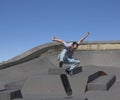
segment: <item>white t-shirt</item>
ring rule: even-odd
[[[71,42],[72,43],[63,42],[64,48],[66,51],[66,56],[69,56],[67,57],[72,58],[74,51],[71,47],[73,43]]]

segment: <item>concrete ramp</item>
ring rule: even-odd
[[[89,83],[88,82],[87,89],[88,91],[93,90],[104,90],[102,91],[107,90],[105,91],[109,90],[109,88],[113,85],[116,80],[116,76],[112,75],[105,75],[107,76],[102,76],[97,79],[96,79],[93,81]]]
[[[60,44],[52,43],[47,44],[36,47],[7,61],[0,63],[0,100],[118,100],[118,98],[120,98],[119,92],[120,94],[120,60],[119,62],[120,54],[120,41],[110,42],[86,42],[81,45],[74,54],[74,58],[78,59],[81,61],[80,66],[82,66],[81,71],[76,70],[77,73],[72,76],[67,75],[72,91],[72,95],[68,96],[65,91],[62,83],[60,77],[61,74],[65,74],[65,69],[71,65],[65,65],[60,69],[58,65],[57,57],[60,52],[63,48]]]
[[[74,92],[73,92],[72,96],[67,96],[66,94],[63,86],[59,75],[52,75],[50,76],[35,76],[28,78],[28,79],[24,85],[22,89],[23,97],[25,99],[32,98],[36,99],[35,98],[38,100],[38,99],[43,100],[55,100],[55,99],[59,100],[68,99],[73,100],[71,99],[80,100],[88,100],[85,98],[83,93],[79,93],[79,91],[81,91],[82,89],[81,88],[79,85],[82,85],[80,84],[78,85],[77,83],[76,85],[78,86],[76,86],[75,87],[75,83],[72,82],[75,82],[77,78],[75,79],[71,77],[69,77],[69,81],[71,82],[71,86],[72,86]],[[81,94],[81,97],[79,99],[75,97],[77,96],[75,95],[80,96]],[[75,90],[76,88],[77,90],[76,92]],[[81,90],[79,90],[80,88],[81,89]],[[83,82],[79,82],[81,83]],[[79,88],[78,90],[77,87],[78,88]],[[49,95],[46,95],[47,94]]]
[[[65,97],[67,96],[65,92],[64,93],[64,89],[61,83],[60,77],[58,76],[33,76],[29,78],[28,79],[24,85],[22,89],[23,97],[25,98],[29,98],[29,96],[34,95],[36,96],[37,95],[41,97],[41,99],[48,98],[49,95],[49,98],[50,97],[54,97],[54,95],[58,96],[59,97]],[[46,94],[48,94],[48,96],[47,97]]]

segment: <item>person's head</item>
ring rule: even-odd
[[[76,50],[78,47],[79,46],[77,42],[73,42],[72,47],[72,49]]]

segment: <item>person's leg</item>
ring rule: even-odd
[[[63,65],[65,58],[66,52],[67,52],[64,48],[59,55],[58,57],[59,63],[59,64],[60,69]]]
[[[72,70],[80,64],[80,60],[77,60],[68,58],[67,60],[69,64],[72,64],[71,67],[70,67],[65,70],[69,72]]]

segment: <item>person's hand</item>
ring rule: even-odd
[[[91,34],[89,33],[91,32],[87,32],[87,35]]]
[[[52,41],[54,41],[56,38],[57,37],[52,37]]]

